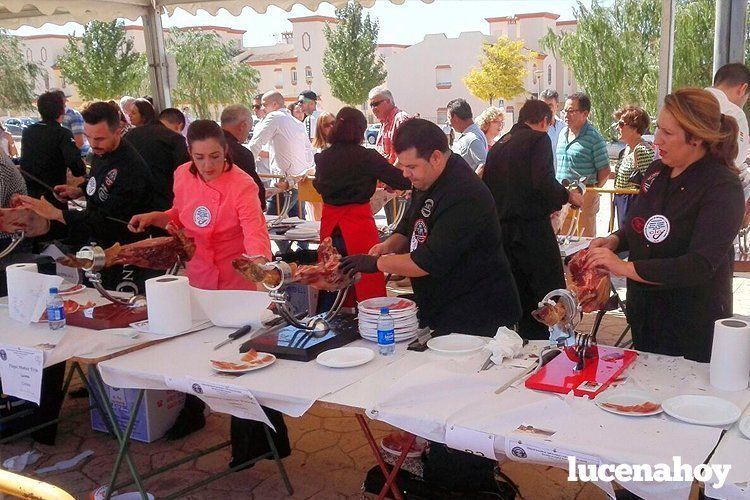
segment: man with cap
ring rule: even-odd
[[[304,123],[307,135],[310,140],[314,139],[316,131],[316,125],[320,112],[317,108],[317,102],[319,98],[315,92],[311,90],[306,90],[300,93],[298,100],[300,106],[305,115]]]

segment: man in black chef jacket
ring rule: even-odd
[[[494,336],[498,327],[515,325],[521,315],[518,294],[502,244],[501,233],[492,196],[487,188],[462,158],[450,151],[445,134],[434,123],[421,119],[412,119],[400,126],[393,140],[399,167],[414,186],[410,208],[394,233],[384,242],[373,247],[367,255],[352,255],[342,259],[341,267],[344,271],[369,273],[379,271],[410,277],[419,309],[420,324],[434,329],[436,336],[455,332],[485,336]]]
[[[558,210],[567,202],[579,207],[583,202],[583,196],[578,192],[568,192],[555,178],[553,152],[547,130],[554,120],[551,108],[544,101],[529,99],[519,111],[518,122],[490,149],[482,178],[494,197],[503,237],[503,246],[508,257],[518,290],[523,313],[519,323],[519,333],[523,338],[541,340],[549,338],[548,328],[531,317],[531,313],[546,294],[552,290],[565,287],[565,282],[560,252],[550,220],[550,214]]]
[[[134,215],[155,210],[152,200],[153,182],[148,166],[131,145],[121,139],[119,111],[107,102],[94,102],[83,111],[84,131],[94,154],[90,178],[79,186],[59,185],[54,187],[56,196],[63,200],[74,200],[86,194],[86,210],[59,209],[44,198],[21,197],[24,206],[29,207],[42,217],[64,224],[67,228],[71,244],[79,246],[95,242],[104,249],[116,243],[125,244],[145,237],[128,230],[126,222]],[[102,272],[103,283],[106,289],[140,293],[144,292],[143,281],[155,273],[130,266],[114,266]]]

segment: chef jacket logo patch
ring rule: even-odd
[[[425,220],[420,218],[421,219],[417,219],[415,223],[410,245],[410,251],[414,251],[422,244],[427,240],[428,232],[427,226]]]
[[[427,199],[424,203],[424,204],[420,212],[421,212],[422,216],[426,218],[430,217],[434,205],[434,201],[431,199]]]
[[[118,169],[112,169],[106,176],[104,181],[104,185],[108,187],[108,188],[112,186],[118,174]]]
[[[654,215],[646,221],[643,231],[645,238],[652,243],[659,243],[663,241],[668,237],[670,230],[670,222],[664,215]]]
[[[89,196],[93,196],[96,191],[97,184],[96,183],[96,179],[93,177],[91,177],[88,182],[86,188],[86,194]]]
[[[641,189],[642,193],[644,193],[648,191],[656,177],[660,174],[660,171],[657,171],[652,173],[645,179],[644,179],[641,185]]]
[[[638,234],[643,234],[646,221],[641,217],[634,217],[631,221],[631,226],[634,231]]]
[[[201,205],[194,210],[193,218],[194,224],[198,227],[205,227],[209,225],[211,221],[211,214],[207,207]]]

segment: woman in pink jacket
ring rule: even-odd
[[[140,232],[151,226],[164,227],[171,222],[184,229],[189,237],[194,238],[196,249],[194,256],[187,264],[186,273],[192,286],[209,290],[244,289],[255,290],[255,285],[241,276],[232,266],[232,260],[244,253],[266,263],[271,257],[269,236],[258,196],[258,187],[250,176],[232,163],[223,131],[214,121],[198,120],[190,124],[187,134],[188,146],[192,161],[182,165],[175,171],[173,188],[175,195],[172,208],[164,212],[152,212],[131,217],[129,226],[132,231]],[[270,451],[262,423],[233,417],[231,418],[232,467]],[[178,439],[205,426],[204,403],[196,397],[189,395],[176,423],[168,432],[167,439]],[[287,429],[281,413],[269,408],[263,408],[276,429],[272,434],[279,456],[284,457],[291,453]]]
[[[228,155],[227,146],[222,129],[215,122],[208,120],[199,120],[191,123],[187,136],[189,149],[192,161],[182,165],[175,171],[173,188],[175,196],[173,206],[165,212],[153,212],[133,216],[129,224],[132,231],[141,232],[150,226],[165,227],[169,222],[185,229],[187,235],[195,240],[196,248],[195,256],[186,264],[186,273],[192,286],[207,290],[226,289],[239,290],[255,290],[255,284],[242,277],[232,266],[232,260],[244,254],[266,261],[271,258],[270,241],[263,213],[258,198],[258,187],[249,175],[234,165]]]

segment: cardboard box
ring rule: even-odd
[[[149,443],[161,438],[174,423],[185,402],[185,394],[180,392],[168,390],[146,390],[139,408],[131,438],[142,442]],[[109,398],[121,430],[125,429],[130,416],[131,410],[137,399],[139,389],[123,389],[106,386]],[[102,432],[108,432],[107,427],[97,408],[92,408],[91,413],[91,424],[93,429]]]

